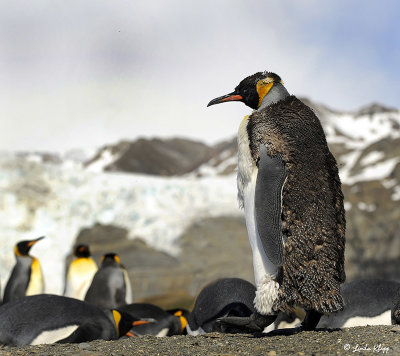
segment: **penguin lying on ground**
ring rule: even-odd
[[[345,304],[344,309],[336,314],[323,316],[318,324],[318,328],[339,328],[356,326],[375,325],[388,325],[400,323],[400,319],[395,320],[394,315],[396,310],[396,306],[400,301],[400,282],[380,279],[364,279],[345,284],[341,289]]]
[[[127,288],[127,283],[126,279],[127,275],[121,267],[118,255],[114,253],[108,253],[102,257],[102,262],[100,267],[93,278],[91,285],[87,292],[84,300],[99,307],[107,309],[112,309],[126,304]]]
[[[115,310],[103,310],[91,304],[75,299],[61,296],[42,294],[33,296],[21,298],[0,307],[0,344],[13,346],[34,345],[46,343],[79,343],[97,339],[114,340],[128,332],[133,325],[139,325],[147,322],[135,318],[128,314]]]
[[[173,314],[155,305],[146,303],[134,303],[118,307],[118,310],[127,313],[136,318],[141,319],[151,319],[155,322],[133,327],[127,335],[130,336],[135,336],[152,335],[160,337],[165,336],[182,335],[186,327],[188,311],[182,310],[174,310]]]
[[[221,278],[205,286],[200,292],[196,299],[194,307],[188,318],[188,323],[186,327],[188,335],[195,335],[207,333],[215,331],[228,332],[232,333],[236,331],[235,327],[229,327],[218,324],[217,319],[224,317],[237,317],[241,318],[250,316],[255,310],[253,305],[256,289],[250,282],[239,278]]]
[[[344,260],[345,234],[345,210],[336,160],[329,150],[321,123],[312,110],[294,96],[289,95],[279,75],[269,72],[259,72],[242,80],[232,93],[222,96],[211,101],[207,106],[232,101],[240,101],[253,109],[253,113],[245,118],[240,125],[238,135],[238,174],[237,178],[239,205],[244,207],[249,238],[252,249],[255,279],[257,288],[255,303],[257,313],[249,319],[248,328],[260,331],[273,322],[280,310],[288,312],[297,306],[307,310],[307,315],[300,328],[292,332],[314,329],[323,314],[336,312],[343,309],[343,299],[340,293],[340,284],[345,281]]]
[[[333,314],[322,316],[316,328],[323,328],[332,329],[359,326],[400,324],[400,282],[380,279],[363,279],[347,283],[341,287],[341,291],[345,305],[343,310]],[[292,327],[299,324],[304,316],[301,312],[296,311],[290,314],[280,313],[274,323],[267,327],[265,332],[288,327]]]
[[[84,300],[86,294],[90,286],[94,276],[98,269],[97,265],[91,257],[89,246],[81,244],[75,247],[74,254],[75,258],[70,264],[67,272],[66,279],[65,287],[64,296],[74,298],[81,300]]]
[[[40,263],[38,259],[28,254],[33,245],[45,237],[44,236],[33,240],[27,240],[17,243],[14,248],[14,252],[17,260],[5,288],[3,299],[3,303],[7,303],[13,301],[26,295],[32,295],[44,293],[44,282],[43,275]]]

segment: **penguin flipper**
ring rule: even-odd
[[[56,343],[79,343],[91,341],[99,339],[111,340],[117,338],[110,335],[105,336],[104,332],[100,326],[91,323],[87,323],[82,325],[72,333],[72,334],[65,338],[57,341]]]
[[[286,172],[284,163],[280,155],[273,157],[269,156],[267,148],[264,144],[260,144],[260,158],[258,162],[258,172],[255,190],[255,207],[256,221],[258,233],[262,242],[263,248],[269,260],[276,266],[282,266],[284,258],[283,251],[282,228],[281,214],[282,212],[282,193],[283,187],[286,177]]]
[[[263,332],[264,328],[273,323],[277,317],[277,315],[262,315],[256,312],[247,317],[242,317],[230,316],[218,318],[216,321],[215,330],[226,333],[246,333]]]

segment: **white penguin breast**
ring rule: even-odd
[[[169,329],[170,328],[164,328],[160,330],[156,335],[156,337],[163,337],[167,336]]]
[[[31,345],[47,344],[51,344],[63,339],[67,337],[73,333],[79,326],[80,325],[72,325],[60,328],[57,329],[44,331],[37,336],[30,344]]]
[[[350,318],[343,324],[342,328],[361,326],[376,325],[391,325],[391,310],[387,310],[381,314],[373,317],[365,317],[357,316]]]

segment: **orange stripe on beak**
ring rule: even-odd
[[[149,323],[148,321],[140,320],[136,321],[135,321],[131,324],[134,326],[142,325],[145,324]]]
[[[243,99],[244,98],[240,95],[233,95],[231,96],[230,96],[224,99],[220,100],[221,104],[222,102],[235,101],[239,101]]]

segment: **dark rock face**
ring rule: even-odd
[[[358,182],[351,186],[343,186],[345,200],[352,205],[346,212],[347,225],[346,266],[348,281],[356,278],[375,277],[394,279],[400,280],[399,270],[400,266],[400,212],[399,201],[392,199],[393,192],[394,187],[390,188],[385,188],[381,181]]]
[[[131,142],[124,141],[114,145],[104,146],[92,159],[85,163],[86,167],[98,161],[106,152],[114,157],[112,162],[104,167],[104,171],[114,171],[131,172],[155,175],[167,176],[180,175],[195,171],[198,167],[215,157],[215,164],[221,163],[224,158],[217,158],[222,152],[232,150],[231,154],[236,154],[236,139],[231,140],[217,144],[214,146],[209,146],[203,143],[179,138],[173,139],[141,139]],[[232,172],[229,171],[224,174]]]
[[[179,138],[169,139],[170,140],[154,139],[142,139],[132,142],[122,142],[116,145],[112,145],[103,147],[94,158],[86,163],[87,166],[100,159],[103,153],[107,151],[116,157],[114,161],[104,167],[104,171],[115,171],[132,172],[165,176],[180,175],[191,172],[226,148],[227,144],[223,143],[210,147],[203,143]]]

